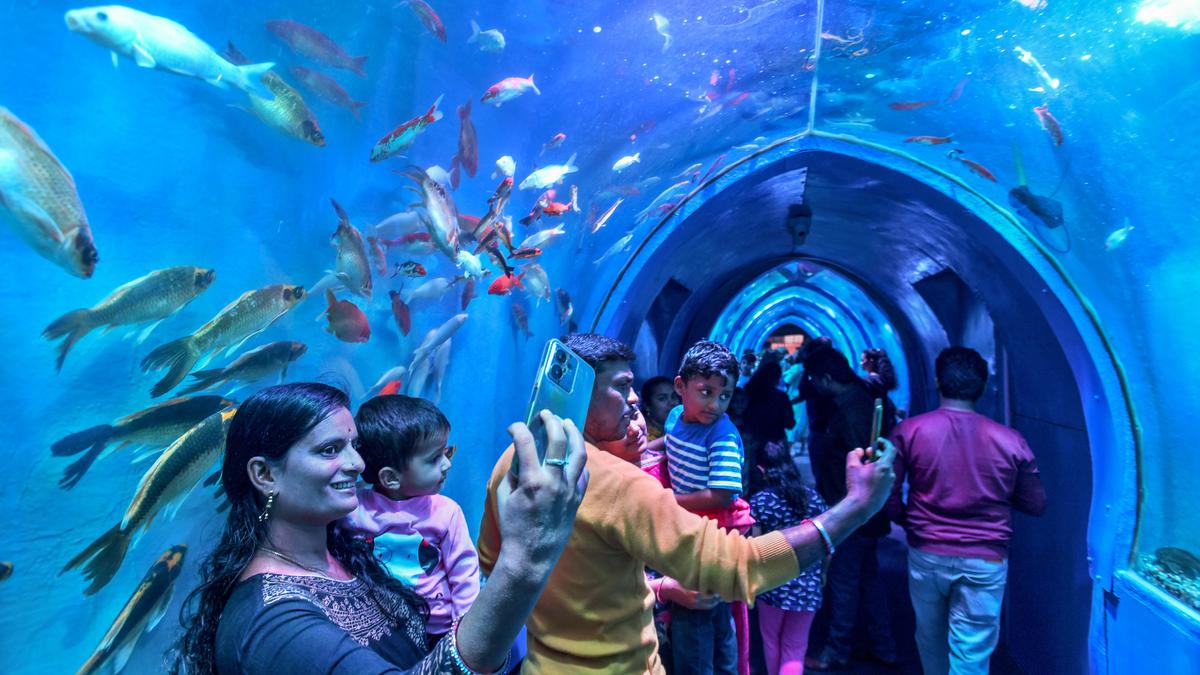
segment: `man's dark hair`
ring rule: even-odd
[[[943,350],[936,359],[935,368],[939,392],[944,398],[960,400],[976,401],[983,395],[988,377],[988,363],[976,350],[959,346],[953,346]]]
[[[814,353],[810,353],[805,361],[805,371],[808,376],[815,379],[828,375],[833,381],[844,384],[856,383],[860,381],[845,355],[833,348],[819,350]]]
[[[684,355],[678,374],[685,383],[693,377],[709,377],[718,375],[729,376],[735,384],[740,376],[740,368],[739,361],[729,349],[718,343],[706,340],[701,340],[694,344]]]
[[[806,340],[797,351],[800,361],[806,365],[808,360],[818,354],[824,351],[833,349],[832,340],[826,336],[822,336],[810,340]]]
[[[665,385],[672,388],[672,380],[664,376],[654,376],[645,381],[642,385],[639,391],[639,396],[640,400],[645,401],[649,400],[654,388],[660,385]]]
[[[432,403],[424,399],[401,395],[376,396],[361,405],[355,418],[359,436],[359,452],[365,462],[365,469],[362,475],[364,481],[374,484],[378,483],[378,474],[381,469],[389,466],[399,471],[404,471],[415,450],[423,444],[440,435],[449,433],[450,423],[443,413]]]
[[[623,342],[595,333],[572,333],[561,339],[568,348],[577,354],[597,372],[601,370],[601,364],[612,361],[621,361],[632,362],[636,359],[636,355],[632,349]]]

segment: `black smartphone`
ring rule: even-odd
[[[547,410],[564,420],[570,419],[582,433],[585,424],[595,378],[595,371],[588,363],[557,339],[550,339],[545,346],[535,379],[525,420],[534,438],[540,462],[544,462],[547,449],[547,440],[544,425],[539,414],[541,410]],[[518,463],[514,460],[511,471],[517,475]]]
[[[865,456],[863,461],[870,462],[876,460],[879,456],[877,445],[882,429],[882,423],[884,410],[883,399],[875,399],[871,433]]]

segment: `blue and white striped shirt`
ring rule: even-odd
[[[708,488],[726,490],[739,494],[742,489],[742,465],[744,452],[740,434],[726,414],[711,424],[689,423],[682,420],[683,406],[676,406],[669,415],[664,425],[669,472],[673,489],[676,493],[687,494]]]

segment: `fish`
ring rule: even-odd
[[[535,202],[529,213],[520,220],[521,224],[528,226],[540,218],[545,207],[548,206],[556,195],[556,190],[550,189],[544,192]]]
[[[123,6],[112,5],[71,10],[64,15],[67,28],[90,39],[111,51],[114,66],[118,64],[118,54],[128,57],[141,67],[155,69],[203,80],[219,88],[233,87],[245,92],[269,95],[258,83],[258,78],[274,66],[273,62],[244,65],[236,65],[223,58],[208,44],[177,22]]]
[[[567,326],[571,323],[574,313],[574,309],[571,297],[569,293],[564,289],[560,288],[556,292],[556,309],[559,319],[560,325]]]
[[[425,267],[419,263],[412,260],[396,265],[396,273],[392,276],[402,275],[406,278],[419,278],[427,276],[427,271]]]
[[[578,185],[572,185],[570,188],[571,199],[569,203],[570,209],[576,213],[580,212],[579,206],[578,189]]]
[[[84,595],[93,595],[109,583],[120,567],[130,543],[149,527],[161,512],[171,518],[186,496],[219,462],[224,451],[226,435],[230,422],[236,413],[235,408],[214,413],[186,432],[166,449],[140,480],[138,487],[120,521],[67,563],[59,575],[82,566],[84,577],[91,583],[84,591]]]
[[[106,450],[112,443],[118,443],[116,449],[129,448],[140,448],[146,453],[167,447],[194,426],[216,412],[237,405],[234,401],[216,395],[201,395],[174,398],[115,420],[111,423],[94,426],[62,437],[51,445],[51,454],[55,456],[68,456],[84,453],[82,457],[64,469],[59,485],[63,489],[72,489],[96,460],[108,454]]]
[[[936,145],[949,143],[954,141],[952,136],[913,136],[905,139],[904,143],[916,143],[930,145]]]
[[[685,179],[694,180],[699,178],[701,171],[703,167],[703,163],[694,163],[688,167],[681,173],[674,177],[676,179]]]
[[[522,282],[525,273],[514,276],[511,272],[495,279],[489,287],[488,292],[489,295],[509,295],[514,287],[524,289]]]
[[[274,72],[267,72],[259,79],[272,95],[269,99],[252,92],[247,92],[250,108],[246,110],[274,129],[286,135],[319,147],[325,147],[326,140],[315,115],[307,105],[300,93]],[[239,50],[229,41],[226,56],[231,62],[237,64],[249,63]]]
[[[198,371],[192,373],[193,382],[179,392],[183,395],[205,390],[212,390],[223,383],[238,381],[245,383],[252,382],[276,375],[281,384],[286,377],[289,366],[306,352],[307,347],[304,343],[293,341],[277,341],[252,349],[224,367]]]
[[[628,168],[634,164],[640,162],[640,152],[629,156],[622,157],[612,166],[612,170],[618,173]]]
[[[528,319],[528,314],[524,307],[519,304],[514,302],[511,306],[511,310],[514,326],[527,338],[533,335],[529,328]]]
[[[434,180],[423,170],[418,167],[411,167],[403,173],[417,184],[417,188],[411,188],[421,199],[420,205],[414,203],[414,207],[420,206],[421,210],[419,214],[420,220],[430,235],[435,248],[443,253],[449,260],[454,261],[458,250],[458,241],[459,235],[457,209],[450,193]]]
[[[532,247],[530,248],[520,248],[515,250],[511,253],[511,257],[515,259],[531,259],[539,257],[542,253],[542,249]]]
[[[506,44],[504,35],[498,29],[490,29],[482,32],[477,22],[471,19],[472,34],[467,41],[468,44],[477,44],[480,50],[489,53],[500,53],[504,51]]]
[[[452,345],[452,340],[448,339],[438,348],[433,357],[432,373],[433,379],[433,393],[431,400],[436,406],[440,401],[441,393],[446,371],[450,360]]]
[[[478,154],[477,133],[470,119],[471,101],[467,100],[465,104],[457,108],[458,115],[460,120],[460,130],[458,142],[458,151],[451,163],[451,183],[454,188],[458,188],[459,180],[459,167],[465,169],[469,177],[475,177],[478,167]]]
[[[416,257],[430,254],[434,251],[431,236],[428,232],[420,232],[407,234],[395,239],[390,239],[380,240],[380,243],[389,248],[397,248],[403,253],[407,255]]]
[[[966,86],[969,83],[970,77],[964,77],[958,81],[952,91],[943,102],[943,104],[949,104],[955,102],[960,98],[964,91]]]
[[[1034,69],[1039,77],[1050,90],[1057,90],[1061,83],[1059,79],[1051,76],[1033,54],[1029,51],[1019,46],[1015,46],[1014,48],[1019,60]]]
[[[57,346],[56,368],[60,371],[70,349],[89,332],[100,327],[107,327],[106,332],[118,326],[125,326],[151,322],[139,335],[139,345],[162,320],[174,314],[208,289],[215,277],[215,270],[191,266],[177,266],[154,271],[119,287],[94,306],[70,311],[50,323],[41,334],[47,340],[63,339]]]
[[[339,219],[338,226],[331,238],[331,243],[337,252],[334,273],[350,292],[368,299],[372,297],[373,285],[370,265],[362,235],[350,222],[348,215],[336,200],[331,198],[330,201]]]
[[[5,581],[12,576],[14,566],[12,562],[6,561],[0,563],[0,582]]]
[[[542,209],[542,213],[549,217],[560,217],[569,211],[574,210],[574,201],[566,203],[558,202],[551,202],[545,205]]]
[[[468,318],[468,314],[460,313],[450,318],[435,330],[431,331],[413,353],[413,363],[415,364],[431,356],[437,348],[452,337],[461,328]],[[410,365],[410,371],[414,368]]]
[[[456,257],[456,263],[459,268],[463,270],[464,276],[469,280],[482,278],[491,271],[485,271],[479,258],[475,255],[467,251],[463,250],[458,253]]]
[[[391,309],[398,329],[403,336],[408,336],[411,331],[411,314],[408,306],[402,298],[399,292],[395,290],[390,290],[389,294],[391,301]]]
[[[37,253],[76,277],[87,279],[92,276],[99,258],[86,213],[79,196],[72,175],[34,130],[25,124],[6,108],[0,106],[0,220],[7,221],[15,233]]]
[[[981,164],[972,160],[961,157],[964,152],[960,149],[955,149],[947,153],[947,157],[961,162],[973,172],[982,177],[993,182],[997,182],[996,176],[988,169]]]
[[[411,374],[407,388],[407,394],[411,396],[422,397],[430,374],[433,367],[433,359],[427,354],[418,361],[414,360],[409,370]],[[423,342],[431,340],[437,329],[432,329],[426,335]]]
[[[385,249],[380,243],[378,238],[374,236],[367,236],[367,244],[373,266],[376,274],[380,276],[386,276],[388,269]]]
[[[379,391],[377,395],[382,396],[399,395],[403,390],[403,380],[398,379],[387,382]]]
[[[565,164],[559,165],[551,165],[534,171],[519,184],[519,189],[544,189],[562,182],[566,175],[578,171],[578,167],[573,164],[577,154],[572,154]]]
[[[363,78],[368,77],[363,67],[367,59],[367,56],[352,56],[327,35],[318,30],[295,21],[283,19],[264,22],[266,28],[296,53],[334,68],[347,70]]]
[[[413,291],[405,298],[405,302],[410,304],[421,301],[435,301],[441,299],[449,288],[461,278],[452,279],[443,277],[437,277],[427,281]]]
[[[405,151],[428,126],[442,118],[442,114],[437,108],[443,97],[439,96],[425,114],[421,115],[401,124],[376,142],[371,151],[370,156],[370,162],[378,162]]]
[[[327,309],[325,315],[329,321],[325,331],[333,334],[339,340],[352,343],[364,343],[368,341],[371,333],[368,319],[361,309],[351,302],[337,299],[332,290],[326,289],[325,294],[327,302]]]
[[[641,223],[666,204],[673,204],[687,192],[691,189],[692,181],[682,181],[672,185],[667,188],[654,199],[651,204],[642,211],[636,217],[636,222]]]
[[[336,80],[322,73],[300,66],[295,66],[290,69],[290,73],[310,92],[327,101],[350,111],[356,119],[361,121],[360,109],[367,105],[367,101],[355,101]]]
[[[940,101],[924,100],[919,101],[900,101],[889,103],[888,108],[895,110],[902,111],[918,109],[930,106],[938,105]]]
[[[161,345],[148,354],[141,362],[143,372],[167,368],[169,372],[151,389],[152,397],[158,397],[175,387],[198,363],[202,366],[211,357],[211,353],[225,348],[227,354],[235,351],[249,338],[263,331],[281,316],[290,310],[306,296],[303,286],[284,284],[274,284],[255,290],[247,291],[225,307],[213,318],[192,334]]]
[[[496,160],[494,170],[491,175],[491,179],[495,179],[501,176],[511,178],[515,172],[515,162],[511,156],[505,155]]]
[[[1111,251],[1116,249],[1123,245],[1134,227],[1126,216],[1121,227],[1109,234],[1105,241],[1104,247],[1106,251]]]
[[[373,226],[371,234],[380,237],[382,243],[385,238],[395,239],[416,232],[423,232],[424,228],[420,221],[419,215],[416,211],[406,210],[391,215],[378,222]]]
[[[417,17],[427,30],[441,41],[447,43],[447,35],[442,21],[434,9],[424,0],[403,0],[402,4],[407,4],[413,11]]]
[[[630,231],[619,239],[598,259],[594,261],[594,264],[599,265],[609,258],[623,251],[627,248],[633,237],[633,231]]]
[[[492,196],[488,198],[489,207],[487,212],[476,226],[473,235],[479,246],[476,250],[476,254],[489,247],[489,243],[505,233],[499,228],[503,223],[502,211],[506,205],[511,194],[513,182],[511,177],[506,177],[497,187]],[[507,244],[511,245],[511,234],[506,239]]]
[[[664,43],[661,51],[664,53],[669,49],[673,39],[668,31],[670,24],[669,20],[658,12],[654,12],[651,17],[655,25],[656,32],[664,38]]]
[[[544,269],[538,263],[533,263],[524,267],[525,284],[524,289],[528,294],[536,299],[538,306],[544,300],[550,300],[552,291],[549,278]]]
[[[427,167],[426,173],[436,182],[442,186],[444,190],[449,190],[453,188],[452,183],[452,178],[451,173],[437,165]]]
[[[592,226],[591,232],[594,234],[604,227],[623,201],[623,198],[618,198],[615,202],[598,217]]]
[[[1038,117],[1044,130],[1049,134],[1056,146],[1062,146],[1064,139],[1064,135],[1061,126],[1058,121],[1049,111],[1046,105],[1034,107],[1033,110]]]
[[[186,545],[175,545],[162,554],[146,573],[122,608],[89,658],[75,675],[98,675],[107,664],[111,664],[111,672],[117,673],[123,670],[140,637],[154,629],[165,615],[173,596],[174,586],[182,568],[187,549]]]
[[[481,103],[489,103],[498,107],[505,103],[518,97],[529,91],[533,92],[538,95],[542,94],[534,82],[532,73],[528,78],[512,77],[506,78],[489,87],[481,98]]]
[[[539,153],[539,157],[543,155],[546,151],[560,147],[567,137],[565,133],[560,132],[556,134],[546,143],[542,147]]]
[[[378,378],[375,384],[368,391],[369,396],[371,392],[375,392],[394,382],[399,382],[407,375],[407,367],[398,365],[391,368]]]
[[[465,312],[472,299],[476,296],[476,280],[469,278],[464,283],[464,287],[461,299],[461,310]]]
[[[534,233],[521,242],[517,249],[523,249],[540,248],[566,233],[564,224],[559,224],[556,227],[542,230]]]

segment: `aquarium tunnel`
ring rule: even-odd
[[[544,342],[574,329],[617,337],[636,351],[635,376],[674,375],[689,344],[708,337],[740,354],[786,333],[829,337],[856,367],[863,348],[885,348],[897,365],[896,406],[912,416],[938,407],[933,360],[948,345],[972,346],[987,359],[991,375],[979,411],[1020,431],[1036,455],[1049,504],[1041,518],[1016,514],[995,673],[1200,673],[1200,542],[1192,426],[1200,401],[1197,214],[1193,189],[1200,179],[1200,6],[1193,0],[801,0],[570,2],[190,2],[149,0],[127,10],[18,0],[0,6],[0,261],[9,281],[0,287],[0,401],[11,416],[0,432],[9,485],[0,502],[10,516],[0,543],[0,669],[7,673],[159,672],[179,629],[179,610],[225,521],[221,496],[206,479],[219,466],[220,442],[201,448],[195,475],[130,521],[141,485],[197,423],[276,381],[320,380],[344,389],[356,405],[384,388],[432,399],[448,416],[457,450],[443,493],[460,503],[474,534],[483,512],[483,487],[507,441],[505,426],[523,416]],[[112,578],[95,585],[72,561],[113,526],[128,528],[128,547]],[[151,592],[153,613],[108,642],[128,603]],[[196,357],[179,369],[160,356],[175,343]],[[236,306],[250,318],[220,322]],[[901,672],[921,672],[914,655]],[[439,329],[444,343],[422,346]]]

